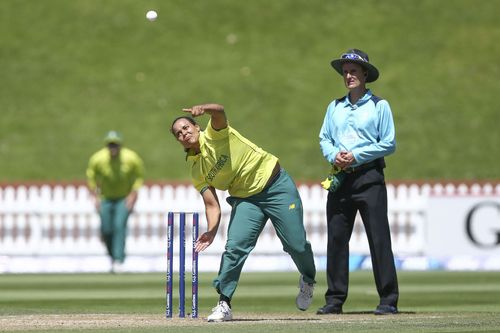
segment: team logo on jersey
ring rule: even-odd
[[[229,158],[227,155],[221,155],[218,159],[214,166],[211,169],[207,175],[207,179],[208,181],[212,181],[216,176],[221,169],[222,169]]]

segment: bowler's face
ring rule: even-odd
[[[365,71],[361,65],[354,63],[347,62],[342,66],[344,82],[346,87],[351,90],[365,85],[366,81]]]
[[[199,125],[194,125],[186,119],[182,118],[175,122],[175,123],[172,127],[173,132],[177,140],[183,147],[188,149],[197,147],[199,139],[200,129]]]

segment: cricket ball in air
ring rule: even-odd
[[[146,13],[146,18],[150,21],[155,21],[157,19],[158,15],[156,11],[152,10],[151,10]]]

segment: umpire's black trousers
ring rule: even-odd
[[[337,191],[328,195],[327,206],[328,239],[327,252],[327,277],[328,289],[325,295],[326,303],[342,306],[348,296],[349,262],[349,242],[353,229],[356,214],[359,210],[368,239],[375,281],[380,300],[379,304],[397,306],[399,294],[397,277],[392,249],[390,232],[387,213],[387,193],[382,166],[365,170],[357,171],[347,174],[343,183]]]

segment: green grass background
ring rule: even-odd
[[[349,296],[344,308],[345,313],[335,323],[315,322],[314,311],[323,305],[323,295],[326,284],[324,274],[319,274],[314,301],[309,311],[301,312],[296,309],[294,302],[297,291],[297,273],[244,273],[233,301],[234,319],[242,319],[250,315],[254,318],[274,316],[278,319],[294,318],[299,320],[303,315],[303,321],[260,322],[242,321],[229,324],[191,324],[188,318],[181,327],[169,325],[166,319],[163,327],[122,327],[96,329],[95,332],[217,332],[262,332],[271,330],[278,332],[434,332],[498,332],[500,328],[500,272],[446,272],[442,271],[418,272],[399,272],[400,291],[401,295],[399,304],[400,314],[396,316],[382,317],[371,314],[378,301],[371,271],[351,272]],[[99,274],[27,274],[23,275],[0,275],[0,316],[31,315],[41,318],[47,314],[151,314],[163,318],[165,309],[165,276],[161,274],[125,274],[121,275]],[[218,298],[210,285],[215,273],[202,272],[200,276],[200,318],[205,319]],[[36,329],[26,322],[26,332]],[[191,302],[187,299],[186,304],[188,311]],[[178,303],[178,299],[174,297],[174,308]],[[36,332],[47,331],[39,327]],[[78,331],[93,331],[82,328]]]
[[[346,94],[341,78],[328,63],[348,48],[357,47],[368,52],[372,62],[381,70],[381,79],[370,86],[376,94],[386,98],[391,103],[397,129],[397,153],[388,159],[388,180],[441,179],[485,180],[498,178],[499,109],[500,43],[500,0],[388,1],[260,0],[244,1],[222,0],[105,0],[1,0],[0,5],[0,113],[0,181],[51,180],[62,181],[83,180],[88,157],[102,145],[102,138],[107,130],[116,129],[123,133],[127,145],[140,153],[146,162],[148,180],[188,180],[181,148],[169,133],[170,124],[183,107],[202,102],[217,102],[225,105],[231,123],[243,134],[278,157],[297,181],[318,181],[329,169],[321,155],[317,138],[327,105],[334,98]],[[147,22],[144,14],[152,7],[159,12],[157,22]]]

